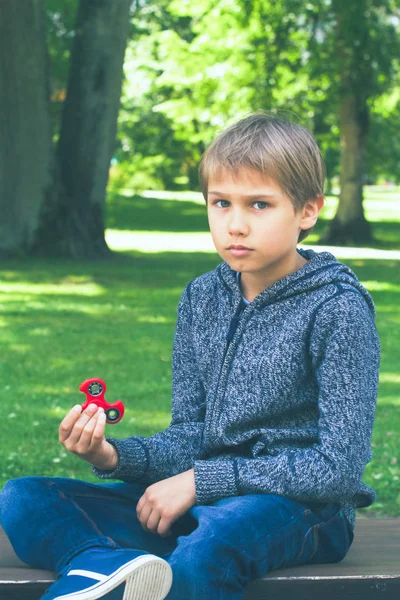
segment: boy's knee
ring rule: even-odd
[[[26,487],[26,481],[30,479],[29,477],[21,477],[23,478],[12,479],[6,482],[1,492],[1,497],[2,503],[8,499],[13,497]]]
[[[198,543],[195,548],[182,548],[182,552],[175,550],[169,561],[173,571],[173,584],[167,600],[195,600],[206,598],[210,600],[215,600],[220,597],[224,588],[224,596],[239,597],[243,592],[243,585],[240,570],[227,570],[227,564],[232,564],[231,560],[227,561],[223,551],[216,546]]]
[[[1,514],[10,508],[14,508],[17,506],[25,505],[28,510],[32,508],[32,503],[34,503],[34,497],[43,487],[43,478],[37,477],[22,477],[7,481],[0,493],[0,514]]]
[[[173,582],[171,590],[168,596],[168,600],[181,600],[183,597],[186,600],[193,600],[199,598],[212,598],[208,590],[203,590],[204,586],[208,587],[215,582],[211,582],[209,563],[206,557],[200,552],[195,556],[175,556],[175,559],[170,560],[170,564],[173,572]],[[214,572],[218,570],[215,564]]]
[[[169,561],[174,573],[174,579],[179,581],[182,584],[187,583],[190,589],[193,584],[193,578],[201,580],[203,577],[209,578],[212,573],[218,573],[220,569],[224,570],[223,562],[221,559],[221,553],[217,544],[200,543],[192,543],[178,545],[178,548],[173,552]]]
[[[12,479],[7,481],[3,488],[2,492],[6,494],[18,492],[22,492],[26,489],[32,489],[32,487],[37,487],[38,485],[42,486],[42,481],[46,478],[39,477],[28,476]]]

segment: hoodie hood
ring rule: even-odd
[[[298,270],[279,280],[264,290],[254,299],[252,304],[256,308],[262,308],[277,301],[296,295],[315,290],[325,285],[340,284],[351,285],[357,292],[361,294],[366,302],[371,313],[375,317],[375,307],[371,295],[359,282],[353,271],[348,267],[339,261],[329,252],[318,253],[311,249],[305,249],[301,248],[296,251],[308,261]],[[238,300],[241,296],[239,285],[236,279],[236,272],[224,261],[218,268],[218,275],[224,285]]]

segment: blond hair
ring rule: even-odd
[[[219,134],[204,153],[200,162],[199,170],[200,182],[203,194],[207,203],[208,180],[224,170],[237,173],[241,167],[257,170],[276,181],[291,201],[296,212],[302,209],[308,201],[316,198],[318,194],[323,194],[325,174],[325,165],[317,143],[310,131],[286,118],[262,111],[257,111],[234,124]],[[298,241],[302,241],[312,230],[308,229],[300,232]]]

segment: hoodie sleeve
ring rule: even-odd
[[[323,305],[318,311],[310,338],[310,352],[313,370],[318,384],[319,428],[319,441],[308,448],[287,449],[273,456],[196,461],[195,468],[197,503],[210,503],[222,497],[256,493],[266,493],[282,495],[305,502],[342,502],[351,501],[363,487],[361,480],[365,466],[371,459],[370,446],[377,394],[379,366],[379,340],[372,315],[363,298],[358,293],[342,290],[340,294]],[[355,502],[359,506],[364,505],[361,493]]]
[[[178,308],[178,315],[174,339],[172,373],[172,418],[169,428],[150,437],[135,436],[124,439],[106,438],[116,449],[118,456],[118,464],[116,469],[111,471],[99,470],[93,466],[93,471],[98,477],[106,479],[110,478],[117,479],[130,483],[139,481],[145,485],[167,478],[192,468],[195,458],[199,456],[203,430],[205,407],[205,393],[199,377],[196,361],[193,350],[191,333],[190,283],[182,294]]]

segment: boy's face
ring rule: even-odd
[[[266,284],[280,279],[305,263],[296,250],[299,234],[302,229],[309,229],[315,224],[319,211],[323,204],[323,197],[310,202],[300,211],[296,212],[292,203],[282,190],[277,182],[266,177],[260,172],[247,168],[242,168],[237,174],[224,170],[208,181],[207,210],[211,234],[218,253],[234,270]]]

